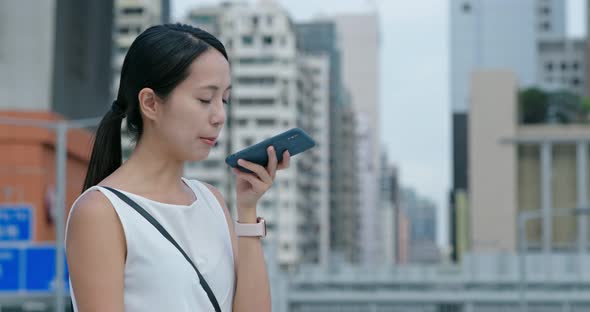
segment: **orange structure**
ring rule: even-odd
[[[38,242],[55,240],[55,211],[53,200],[55,192],[56,166],[56,134],[54,129],[41,127],[3,124],[0,120],[0,204],[21,204],[30,205],[33,209],[32,239]],[[66,214],[74,201],[81,192],[89,160],[92,141],[92,135],[88,130],[72,129],[67,132],[67,163],[66,186]],[[43,122],[55,122],[63,119],[59,114],[46,112],[0,111],[0,118],[6,118],[28,120],[37,120]]]

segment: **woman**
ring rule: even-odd
[[[259,235],[236,238],[236,230],[221,193],[212,186],[182,177],[184,162],[206,159],[225,121],[225,106],[230,95],[230,67],[224,45],[209,33],[187,25],[155,25],[139,35],[130,47],[123,64],[118,96],[98,127],[83,193],[75,202],[70,213],[66,235],[66,246],[74,310],[82,312],[218,311],[271,311],[269,283]],[[276,171],[288,167],[290,155],[286,152],[280,165],[271,146],[268,151],[270,163],[265,167],[242,160],[239,164],[255,173],[250,174],[235,170],[238,220],[237,226],[259,225],[256,210],[257,201],[272,185]],[[121,165],[121,122],[127,116],[127,129],[135,135],[136,147],[126,162]],[[166,230],[185,253],[187,258],[145,218],[115,193],[122,194],[145,210]],[[210,289],[213,299],[203,285],[203,280]]]

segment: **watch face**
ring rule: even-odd
[[[265,237],[267,233],[266,222],[264,218],[260,217],[257,218],[257,223],[261,224],[263,228],[262,238],[263,237]]]

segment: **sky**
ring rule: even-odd
[[[381,38],[380,55],[381,59],[380,90],[381,141],[392,163],[399,167],[402,185],[414,188],[418,193],[431,199],[437,204],[437,243],[445,247],[448,243],[448,195],[451,185],[451,154],[449,66],[448,0],[282,0],[276,0],[288,11],[295,22],[305,21],[317,16],[330,16],[346,13],[378,10],[381,27]],[[579,37],[585,35],[584,0],[567,0],[568,36]],[[222,1],[172,0],[172,16],[178,22],[185,16],[188,9],[205,4],[214,4]]]

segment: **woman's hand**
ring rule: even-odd
[[[289,167],[290,156],[287,150],[283,153],[283,159],[279,165],[275,152],[274,147],[270,146],[267,150],[269,160],[266,168],[260,165],[241,159],[237,161],[239,165],[253,172],[249,173],[243,172],[234,167],[233,170],[237,177],[236,186],[238,214],[239,221],[246,222],[255,222],[257,216],[256,211],[257,202],[272,185],[274,181],[277,170],[281,170]]]

